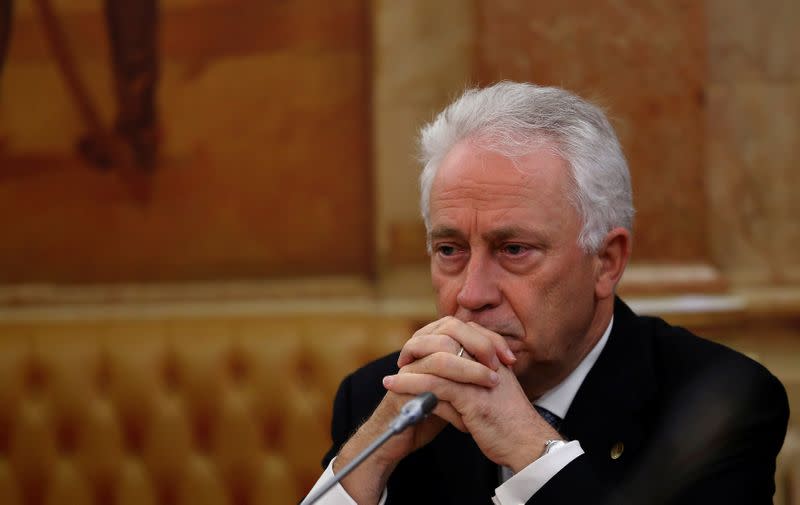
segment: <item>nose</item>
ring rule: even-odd
[[[483,311],[496,307],[501,303],[502,295],[499,288],[497,276],[492,263],[491,256],[473,253],[463,272],[463,281],[456,299],[460,307],[472,312]]]

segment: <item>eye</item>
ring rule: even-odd
[[[447,257],[454,255],[458,251],[453,245],[447,244],[443,244],[436,247],[436,251],[439,255]]]
[[[530,247],[520,244],[515,244],[506,244],[501,247],[501,252],[510,256],[518,256],[528,251]]]

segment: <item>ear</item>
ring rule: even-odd
[[[609,232],[596,256],[595,281],[595,294],[599,300],[613,296],[617,284],[621,278],[631,253],[632,240],[630,231],[621,227],[613,229]]]

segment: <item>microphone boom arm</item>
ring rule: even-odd
[[[332,478],[312,494],[302,501],[300,505],[312,505],[342,479],[360,464],[391,437],[403,431],[409,426],[416,424],[427,416],[439,401],[433,393],[427,392],[419,395],[405,404],[402,408],[400,414],[390,422],[389,427],[384,432]]]

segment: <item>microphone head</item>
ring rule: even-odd
[[[398,416],[390,422],[390,429],[396,433],[403,431],[406,427],[413,425],[419,422],[432,412],[438,402],[438,400],[434,394],[429,392],[425,392],[415,397],[403,406]]]
[[[429,392],[425,392],[417,396],[417,399],[421,400],[421,404],[424,415],[427,415],[431,413],[438,403],[438,399],[433,393]]]

